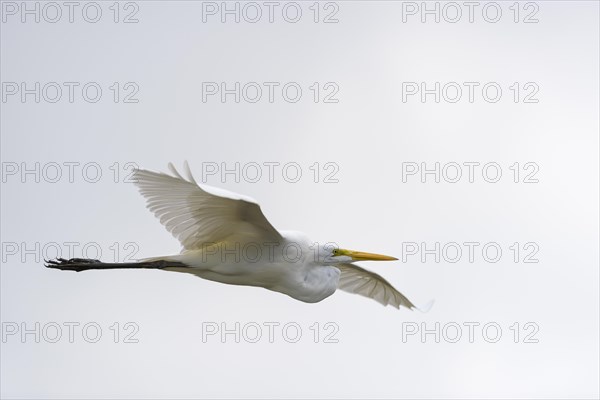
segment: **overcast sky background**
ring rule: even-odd
[[[2,266],[0,271],[2,335],[1,393],[4,398],[323,397],[560,397],[597,398],[599,369],[598,138],[599,7],[597,2],[500,2],[498,8],[482,1],[472,12],[463,4],[458,22],[455,7],[439,3],[439,24],[416,3],[344,1],[325,3],[302,2],[297,23],[294,4],[279,2],[269,23],[269,9],[260,1],[261,18],[252,24],[256,9],[239,2],[240,23],[227,13],[222,24],[221,3],[148,1],[131,3],[98,2],[102,13],[94,24],[96,7],[82,1],[74,10],[71,24],[66,5],[58,22],[55,10],[39,3],[40,23],[33,14],[22,14],[21,2],[2,2],[1,49]],[[399,262],[359,264],[383,276],[418,305],[437,300],[429,314],[385,308],[371,300],[341,292],[317,304],[306,304],[260,288],[226,286],[186,275],[159,271],[92,271],[79,274],[43,268],[43,257],[66,256],[73,241],[76,256],[100,257],[106,261],[177,253],[181,246],[144,207],[144,201],[126,177],[132,165],[165,172],[169,160],[180,166],[187,159],[198,177],[216,165],[220,172],[206,177],[206,183],[255,197],[274,227],[302,231],[318,242],[335,242],[343,247],[398,256]],[[403,176],[403,168],[434,168],[440,162],[440,183],[432,174]],[[240,81],[239,104],[232,95],[206,94],[223,82],[231,90]],[[440,242],[439,263],[432,254],[410,254],[413,242],[432,250]],[[439,103],[433,95],[409,94],[423,82],[429,90],[439,81]],[[209,328],[237,330],[240,335],[206,335]],[[222,167],[233,168],[240,162],[239,183],[232,173],[221,177]],[[265,163],[279,162],[271,183]],[[470,184],[466,163],[479,163]],[[103,332],[96,343],[88,343],[97,325]],[[454,263],[453,245],[447,243],[458,243],[463,253]],[[464,242],[476,242],[473,263]],[[34,331],[39,322],[39,334],[21,335],[23,327]],[[68,323],[76,323],[72,344],[69,339]],[[497,246],[503,251],[497,262],[490,261]],[[261,165],[261,178],[253,183],[256,164]],[[492,247],[486,261],[481,249],[490,242]],[[456,167],[461,166],[462,178],[453,184]],[[256,86],[256,81],[263,96],[253,104]],[[277,324],[270,344],[268,323]],[[495,165],[501,167],[502,177],[494,181]],[[462,97],[454,103],[456,86],[462,88]],[[62,337],[55,339],[56,325],[62,327]],[[254,343],[256,325],[263,335]],[[63,96],[53,103],[58,85]],[[292,103],[297,86],[303,94]],[[36,104],[35,82],[41,82]],[[97,86],[103,93],[93,102]],[[303,175],[293,184],[298,168]]]

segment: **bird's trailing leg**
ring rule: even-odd
[[[169,267],[187,267],[187,265],[179,262],[162,260],[152,261],[146,261],[127,263],[106,263],[99,261],[101,260],[76,258],[68,259],[59,258],[55,260],[45,260],[47,268],[52,268],[56,269],[74,271],[79,272],[87,270],[120,269],[138,268],[153,269],[161,269]]]

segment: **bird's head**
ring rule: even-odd
[[[335,248],[329,248],[325,249],[325,255],[326,253],[325,262],[331,264],[350,263],[358,261],[393,261],[398,259],[390,256],[377,254],[358,251],[344,249],[333,247]]]

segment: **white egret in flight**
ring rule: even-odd
[[[147,199],[147,206],[167,229],[181,242],[183,248],[180,254],[150,258],[131,263],[104,263],[97,260],[75,258],[67,260],[61,258],[47,262],[46,267],[76,271],[96,269],[131,268],[152,268],[193,274],[202,278],[227,284],[256,286],[282,293],[304,302],[312,303],[321,301],[334,293],[337,289],[369,297],[386,306],[416,308],[408,299],[381,276],[353,264],[357,261],[381,261],[398,260],[393,257],[338,248],[328,245],[317,245],[299,232],[276,230],[265,217],[256,201],[246,196],[196,183],[186,162],[184,166],[187,178],[183,178],[170,162],[168,167],[174,176],[140,169],[135,170],[134,177],[140,192]]]

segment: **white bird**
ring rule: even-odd
[[[264,216],[257,202],[251,198],[220,189],[197,184],[186,162],[184,163],[187,180],[169,162],[169,168],[173,176],[141,169],[134,170],[134,178],[141,194],[146,198],[148,207],[172,235],[178,239],[183,247],[181,254],[149,258],[132,263],[103,263],[98,260],[82,259],[60,259],[47,262],[46,267],[77,271],[94,269],[131,268],[155,268],[192,274],[202,278],[227,284],[257,286],[285,294],[295,299],[309,303],[318,302],[330,296],[338,289],[372,298],[385,306],[416,308],[408,299],[381,276],[354,265],[356,261],[381,261],[398,260],[393,257],[338,248],[329,245],[313,243],[302,233],[290,231],[277,231]]]

